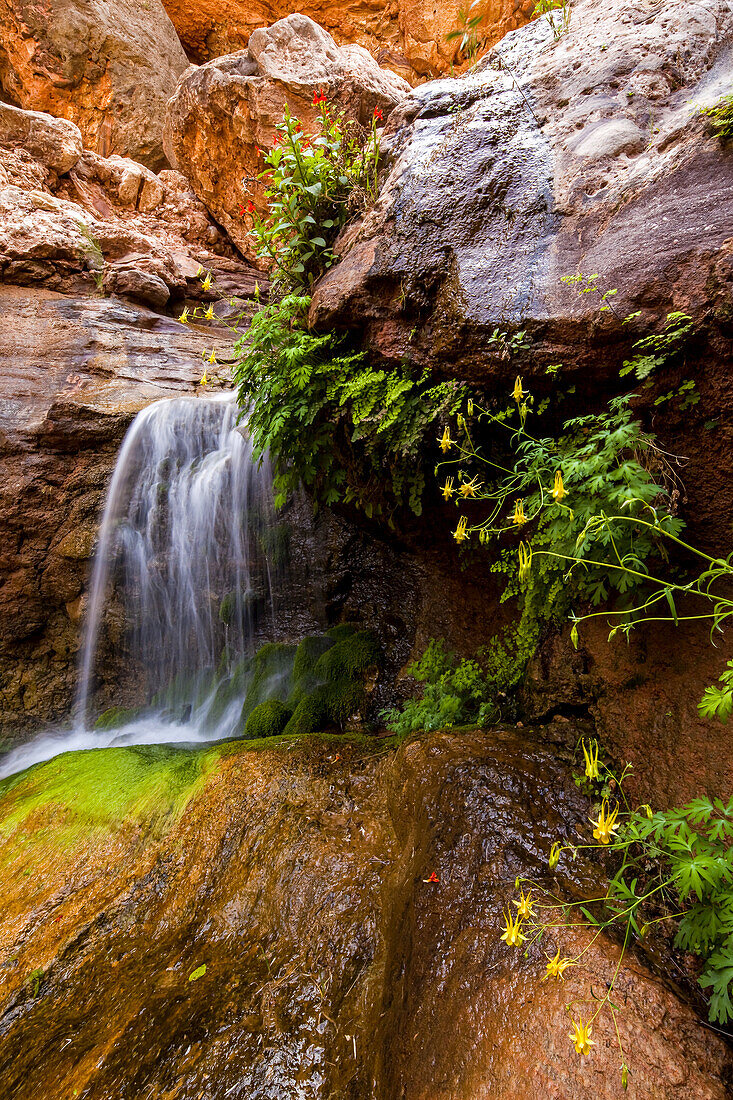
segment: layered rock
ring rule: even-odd
[[[258,274],[242,262],[180,173],[168,170],[158,175],[135,161],[115,156],[106,159],[82,147],[80,131],[73,124],[41,113],[27,112],[3,105],[0,109],[0,280],[17,285],[39,285],[62,292],[117,294],[160,310],[202,293],[196,275],[203,267],[214,272],[217,284],[227,293],[251,294]]]
[[[4,734],[32,730],[68,715],[73,699],[84,596],[104,495],[123,436],[136,412],[155,398],[200,393],[201,353],[230,343],[210,331],[190,329],[139,306],[104,298],[73,298],[40,288],[0,287],[0,613],[0,723]]]
[[[517,364],[486,350],[493,328],[524,328],[536,341],[522,368],[543,376],[547,364],[563,360],[573,383],[592,368],[597,381],[602,357],[617,367],[620,328],[612,316],[599,314],[598,295],[581,295],[560,280],[579,271],[598,275],[603,289],[617,288],[616,309],[621,317],[640,307],[648,321],[678,307],[701,319],[713,307],[723,318],[731,297],[729,241],[733,214],[733,163],[697,111],[723,93],[729,80],[733,17],[727,3],[664,2],[645,15],[620,0],[604,5],[582,0],[573,5],[569,31],[555,41],[545,17],[507,36],[466,79],[434,82],[415,91],[390,119],[391,168],[376,206],[343,241],[343,260],[321,280],[312,315],[321,326],[363,326],[370,346],[392,361],[407,354],[417,363],[464,376],[509,382]],[[580,345],[595,335],[592,351]]]
[[[261,208],[263,191],[255,176],[263,168],[256,149],[270,147],[286,107],[310,129],[319,113],[313,103],[314,93],[322,90],[334,105],[359,124],[370,125],[374,109],[378,107],[386,114],[405,98],[410,88],[401,78],[380,68],[368,52],[359,46],[338,47],[330,35],[306,16],[293,15],[251,35],[248,49],[192,69],[181,79],[167,109],[164,144],[170,161],[189,179],[196,193],[244,254],[252,256],[248,232],[251,218],[244,206],[252,198]]]
[[[92,4],[76,0],[4,0],[0,5],[0,93],[17,106],[68,118],[79,126],[87,146],[101,155],[115,154],[132,157],[155,169],[163,167],[162,126],[165,105],[188,61],[170,20],[159,0],[147,0],[144,5],[128,0],[94,0]]]
[[[0,1073],[14,1100],[36,1100],[39,1077],[47,1094],[89,1097],[176,1093],[186,1097],[302,1096],[318,1100],[343,1092],[356,1100],[519,1098],[616,1098],[621,1092],[618,1048],[611,1014],[603,1013],[594,1025],[595,1046],[586,1060],[571,1049],[567,1005],[587,1018],[615,968],[619,947],[578,930],[558,929],[524,955],[500,942],[504,910],[518,875],[529,875],[564,897],[598,888],[599,871],[582,856],[548,875],[547,860],[554,839],[579,840],[588,835],[588,807],[567,766],[526,732],[436,734],[388,753],[358,739],[313,739],[286,746],[232,746],[196,751],[142,747],[66,755],[19,779],[0,802],[1,882],[6,903],[0,921],[0,946],[6,962],[0,1002]],[[629,1095],[685,1100],[724,1100],[732,1066],[729,1048],[643,959],[629,955],[621,965],[615,991],[619,1031],[629,1069]],[[589,948],[562,983],[542,982],[548,950],[575,950]]]
[[[464,7],[456,0],[441,0],[437,3],[428,3],[423,0],[401,0],[385,5],[371,0],[367,3],[325,3],[321,0],[311,0],[298,10],[324,27],[339,45],[358,44],[368,49],[380,64],[414,82],[444,74],[459,58],[459,41],[447,37],[463,24]],[[240,0],[206,0],[194,7],[179,0],[166,0],[165,6],[187,51],[194,61],[201,62],[247,47],[251,32],[289,13],[290,7],[269,2],[244,3]],[[475,36],[482,46],[493,44],[509,31],[526,22],[533,11],[533,0],[485,0],[471,8],[470,15],[482,17]]]

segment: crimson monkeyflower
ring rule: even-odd
[[[313,105],[317,107],[320,103],[324,103],[327,101],[327,97],[323,89],[319,89],[314,93],[313,100]]]
[[[239,217],[243,217],[246,211],[244,204],[240,203],[239,204]]]
[[[373,116],[374,120],[379,121],[383,121],[383,114],[382,110],[377,106],[374,110]]]
[[[252,199],[249,199],[247,205],[247,212],[251,214],[255,211],[255,205]]]
[[[281,133],[278,131],[276,131],[273,138],[273,148],[280,144],[282,137]]]

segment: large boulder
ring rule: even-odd
[[[395,362],[407,354],[418,364],[506,384],[517,370],[507,354],[492,355],[488,339],[495,328],[524,328],[540,342],[525,368],[543,377],[547,365],[561,361],[579,376],[598,377],[600,344],[615,366],[613,317],[600,315],[598,295],[581,295],[561,277],[597,273],[603,289],[617,288],[616,309],[621,317],[640,307],[656,318],[675,307],[700,315],[730,308],[731,274],[725,247],[733,222],[733,157],[709,131],[698,110],[729,90],[733,13],[726,0],[665,0],[647,15],[631,10],[624,0],[579,0],[573,4],[569,32],[555,40],[545,17],[509,34],[466,79],[435,81],[416,90],[392,115],[384,144],[391,156],[391,171],[376,206],[341,243],[343,258],[321,281],[314,300],[313,319],[321,326],[363,327],[371,347]],[[581,335],[593,329],[601,338],[587,356],[580,354]]]
[[[74,123],[39,112],[21,110],[0,101],[0,145],[10,150],[20,147],[28,154],[59,175],[63,175],[72,169],[82,155],[83,147],[81,132]]]
[[[188,61],[171,22],[159,0],[147,0],[143,5],[130,0],[5,0],[0,0],[0,91],[4,98],[23,108],[48,112],[74,121],[81,131],[86,145],[105,156],[114,153],[132,157],[155,169],[165,166],[161,138],[164,107]]]
[[[462,12],[466,6],[459,0],[399,0],[388,5],[372,0],[309,0],[298,10],[325,28],[339,45],[358,44],[369,50],[381,64],[413,82],[445,73],[458,60],[459,40],[447,36],[462,25]],[[290,12],[289,5],[268,0],[205,0],[195,5],[179,0],[165,0],[165,6],[190,57],[201,62],[247,47],[251,32]],[[533,0],[482,0],[470,13],[482,16],[478,36],[482,42],[495,43],[506,33],[527,21],[534,6]]]
[[[250,1098],[347,1096],[356,1100],[591,1100],[725,1100],[731,1069],[731,1050],[664,978],[682,972],[666,951],[657,955],[626,953],[614,989],[618,1033],[630,1071],[628,1095],[621,1088],[619,1047],[609,1007],[594,1022],[590,1057],[578,1058],[569,1042],[570,1018],[594,1013],[618,962],[619,947],[589,927],[554,928],[539,942],[514,951],[501,942],[504,911],[518,874],[538,880],[560,896],[577,898],[597,884],[598,870],[580,849],[577,860],[562,859],[555,879],[546,872],[550,846],[558,836],[582,844],[589,832],[589,804],[573,784],[572,768],[558,761],[558,750],[509,731],[431,733],[395,751],[360,739],[290,741],[289,746],[123,747],[60,757],[20,776],[0,799],[0,885],[7,902],[0,913],[0,951],[6,961],[0,995],[0,1073],[12,1100],[73,1096]],[[577,954],[586,951],[561,981],[543,981],[548,953]],[[570,726],[569,744],[583,732]]]
[[[325,91],[330,101],[358,123],[368,125],[377,106],[386,114],[405,99],[411,89],[401,77],[380,68],[368,52],[359,46],[338,47],[329,34],[307,17],[295,14],[251,35],[248,49],[190,70],[183,76],[168,106],[165,129],[165,148],[170,161],[188,178],[199,197],[246,255],[251,249],[244,205],[251,196],[261,200],[261,191],[253,179],[261,167],[257,157],[257,147],[269,147],[286,106],[309,128],[318,116],[312,101],[317,90]]]

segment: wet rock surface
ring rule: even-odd
[[[222,343],[207,330],[197,332],[139,306],[101,298],[69,298],[48,290],[0,287],[0,610],[0,721],[4,735],[19,729],[30,730],[68,715],[74,690],[76,657],[89,567],[105,493],[125,431],[138,411],[153,400],[185,393],[196,394],[203,349]]]
[[[204,750],[119,749],[65,756],[40,767],[5,791],[0,806],[3,894],[8,900],[0,924],[3,985],[0,994],[0,1075],[12,1100],[77,1093],[84,1100],[114,1096],[275,1097],[479,1100],[483,1097],[617,1097],[619,1058],[610,1020],[599,1019],[591,1058],[580,1060],[569,1047],[566,1002],[591,1008],[590,985],[606,981],[615,963],[615,947],[601,940],[588,954],[588,972],[570,971],[562,988],[539,984],[546,959],[535,947],[524,960],[500,943],[501,911],[519,873],[545,878],[551,841],[587,831],[587,808],[565,764],[527,732],[433,734],[396,752],[347,738]],[[731,1073],[731,1052],[641,960],[629,958],[619,974],[619,1024],[630,1067],[629,1096],[723,1099]],[[580,860],[554,886],[567,893],[593,884],[599,871]]]
[[[263,190],[256,177],[262,166],[257,157],[257,147],[268,149],[286,107],[309,129],[319,114],[313,103],[314,92],[323,91],[334,106],[343,109],[347,117],[369,127],[376,106],[386,114],[407,96],[410,87],[402,78],[379,67],[370,54],[360,46],[338,47],[329,34],[306,16],[294,14],[252,34],[248,49],[189,70],[180,81],[166,111],[165,146],[170,161],[188,178],[197,194],[245,256],[252,256],[252,243],[248,235],[251,219],[244,206],[251,197],[260,206],[264,205]]]
[[[527,369],[541,375],[547,365],[569,356],[569,371],[601,373],[617,366],[619,334],[612,316],[600,324],[596,295],[582,296],[561,282],[562,276],[597,273],[604,289],[617,288],[616,308],[621,317],[639,307],[653,320],[671,308],[685,309],[698,319],[710,316],[711,286],[718,283],[733,218],[733,158],[709,133],[697,109],[716,100],[728,85],[733,43],[733,17],[726,3],[662,3],[643,11],[620,0],[604,6],[583,0],[573,6],[569,32],[555,42],[545,18],[511,33],[464,79],[437,81],[415,90],[389,120],[391,166],[376,207],[342,241],[343,259],[320,281],[311,315],[321,326],[360,324],[371,347],[392,361],[404,355],[440,371],[489,381],[508,380],[517,365],[486,354],[486,341],[494,327],[528,330],[537,342]],[[724,298],[730,302],[729,275]]]
[[[20,108],[46,112],[68,119],[79,125],[86,145],[104,156],[114,153],[133,157],[154,168],[163,168],[162,125],[165,104],[188,60],[161,2],[149,0],[143,6],[127,0],[95,0],[94,4],[73,0],[4,0],[0,8],[0,88],[4,97]]]

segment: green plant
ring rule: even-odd
[[[314,102],[319,108],[319,131],[311,134],[305,132],[300,121],[286,109],[284,119],[277,127],[274,145],[263,157],[267,168],[258,176],[266,185],[267,212],[264,217],[254,216],[251,232],[258,247],[258,256],[272,263],[275,283],[289,290],[306,288],[334,262],[333,242],[347,219],[376,198],[380,143],[377,122],[382,119],[382,110],[375,110],[369,135],[358,133],[355,124],[331,110],[323,93],[315,93]]]
[[[468,7],[460,7],[458,15],[459,25],[446,35],[446,41],[454,41],[460,39],[457,53],[459,58],[462,54],[470,63],[474,62],[486,42],[486,35],[480,33],[482,25],[485,19],[485,11],[474,12],[476,8],[481,4],[483,0],[473,0]]]
[[[716,103],[708,107],[700,109],[700,113],[707,118],[708,125],[713,134],[723,141],[733,140],[733,94],[727,94],[719,99]]]
[[[568,1004],[574,1031],[569,1036],[578,1055],[591,1054],[593,1025],[604,1010],[610,1011],[621,1056],[622,1085],[626,1088],[629,1073],[616,1016],[621,1009],[614,996],[614,989],[625,954],[634,941],[645,941],[655,926],[675,925],[674,948],[699,954],[705,964],[699,983],[702,989],[712,989],[708,1005],[709,1020],[725,1024],[733,1017],[733,798],[726,804],[720,799],[699,798],[682,807],[655,813],[647,805],[632,809],[622,789],[631,769],[629,764],[619,777],[599,759],[598,742],[581,742],[585,764],[584,784],[594,805],[592,840],[551,845],[548,870],[554,872],[565,852],[573,859],[586,854],[596,861],[601,857],[614,870],[603,893],[569,902],[554,893],[550,883],[517,879],[516,915],[509,910],[502,939],[509,947],[521,947],[527,956],[531,947],[545,938],[553,939],[542,980],[561,979],[569,967],[578,967],[602,934],[617,933],[623,945],[616,965],[602,993],[590,992],[596,1007],[585,1020]],[[578,954],[563,957],[560,948],[552,955],[556,933],[575,928],[591,929],[592,935]]]
[[[99,241],[93,234],[87,225],[82,222],[75,222],[83,240],[81,247],[87,260],[87,264],[94,280],[97,290],[101,295],[103,288],[103,281],[106,268],[106,261]]]
[[[340,501],[353,503],[368,515],[390,515],[404,505],[419,514],[426,472],[421,457],[427,432],[435,419],[453,413],[460,403],[463,388],[452,382],[430,385],[427,372],[415,377],[407,365],[393,370],[377,370],[369,366],[366,355],[351,349],[347,340],[330,333],[321,336],[307,329],[307,314],[310,298],[290,296],[259,311],[237,345],[238,364],[236,370],[239,404],[245,411],[257,456],[268,450],[273,460],[278,504],[303,483],[311,492],[316,503],[330,505]]]
[[[554,39],[557,40],[568,31],[570,22],[570,7],[569,0],[535,0],[533,15],[537,17],[547,15],[553,34]]]
[[[726,724],[733,709],[733,660],[728,660],[726,669],[718,679],[721,686],[713,685],[707,687],[698,706],[699,711],[702,717],[711,718],[717,718]]]
[[[633,372],[638,381],[645,381],[654,371],[671,360],[682,352],[694,331],[692,319],[683,312],[676,311],[668,314],[662,332],[652,334],[635,342],[633,346],[634,354],[631,359],[624,362],[619,373],[623,377]]]
[[[405,736],[415,731],[427,731],[461,725],[482,725],[495,714],[493,686],[478,661],[458,657],[447,650],[443,639],[433,639],[420,659],[412,663],[406,671],[424,686],[420,699],[409,700],[400,708],[391,708],[382,712],[382,716],[391,730],[400,736]]]

